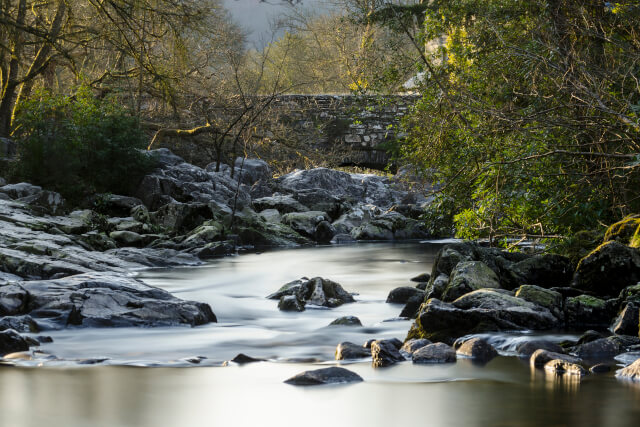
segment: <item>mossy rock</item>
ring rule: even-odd
[[[476,290],[486,288],[491,288],[496,289],[501,287],[497,276],[494,271],[489,268],[486,264],[480,261],[464,261],[458,263],[452,271],[449,283],[442,295],[442,300],[446,302],[450,302],[455,300],[463,295]]]
[[[553,252],[561,253],[563,255],[569,258],[574,265],[598,247],[602,242],[604,238],[604,230],[582,230],[563,240],[556,246],[552,248]]]
[[[617,296],[624,288],[640,282],[640,250],[629,247],[616,241],[607,241],[579,261],[573,280],[573,287],[598,296],[611,297]]]
[[[527,301],[532,302],[548,309],[558,318],[563,318],[564,316],[562,307],[563,301],[562,295],[558,292],[546,289],[533,285],[522,285],[516,292],[515,297],[523,299]]]
[[[635,242],[637,248],[638,243],[640,243],[640,215],[631,215],[618,222],[615,223],[608,228],[605,234],[604,242],[606,242],[614,240],[630,246]]]
[[[608,327],[615,315],[616,300],[607,300],[587,295],[581,295],[579,296],[567,298],[565,302],[565,316],[566,324],[571,327],[581,328],[590,327]]]

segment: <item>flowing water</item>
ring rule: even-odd
[[[464,359],[449,365],[417,366],[408,362],[384,369],[373,369],[368,360],[347,365],[366,381],[347,386],[293,387],[282,381],[302,371],[335,364],[332,357],[337,344],[343,340],[360,344],[371,338],[404,338],[411,322],[397,318],[402,306],[384,303],[388,292],[397,286],[410,285],[409,278],[429,270],[441,242],[403,244],[373,244],[274,251],[220,259],[200,267],[144,271],[139,276],[148,283],[168,290],[181,298],[209,302],[218,318],[218,323],[194,328],[114,329],[71,329],[50,333],[55,342],[42,346],[42,351],[58,357],[19,362],[18,366],[0,368],[0,426],[297,426],[323,426],[468,425],[472,426],[587,425],[636,426],[640,417],[640,385],[619,381],[611,374],[587,376],[581,380],[551,376],[530,369],[527,363],[512,355],[515,343],[531,338],[533,333],[494,334],[489,338],[504,354],[482,367]],[[322,276],[341,283],[346,290],[357,293],[356,302],[329,310],[309,309],[301,313],[280,313],[276,301],[264,298],[283,284],[303,276]],[[363,327],[327,327],[332,320],[345,314],[360,317]],[[268,360],[244,366],[221,364],[240,353]],[[577,338],[566,334],[545,334],[543,338],[558,341]],[[93,360],[101,361],[97,366],[86,366]]]

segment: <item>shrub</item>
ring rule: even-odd
[[[18,159],[13,170],[13,179],[20,179],[57,191],[74,203],[94,192],[130,193],[141,178],[152,166],[152,160],[141,151],[145,144],[145,138],[137,118],[130,114],[113,100],[95,98],[87,88],[81,87],[74,96],[53,95],[43,90],[21,105],[16,120],[16,131],[14,135],[18,142]]]

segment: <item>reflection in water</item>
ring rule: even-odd
[[[146,365],[200,355],[208,357],[198,366],[215,364],[241,353],[273,360],[243,366],[182,368],[150,368],[103,366],[88,367],[48,364],[46,368],[0,367],[0,426],[16,427],[39,426],[67,427],[120,426],[392,426],[415,425],[446,426],[635,426],[640,418],[640,387],[617,381],[612,374],[586,376],[577,384],[570,377],[548,378],[542,370],[531,370],[527,361],[514,357],[497,357],[482,367],[462,358],[452,365],[414,365],[408,361],[386,369],[373,369],[368,361],[342,364],[362,376],[366,382],[345,386],[295,388],[282,381],[304,370],[333,364],[333,352],[338,341],[362,342],[371,337],[405,337],[409,321],[382,321],[396,316],[402,307],[383,303],[393,287],[409,284],[408,278],[429,270],[437,245],[389,245],[385,244],[281,251],[222,259],[203,267],[145,272],[143,278],[184,298],[209,302],[222,323],[194,328],[64,330],[52,333],[55,342],[42,348],[64,358],[109,356],[112,363]],[[301,313],[280,313],[276,302],[263,298],[284,283],[302,276],[322,275],[342,283],[347,290],[358,292],[357,302],[331,310],[311,310]],[[510,354],[514,345],[533,334],[493,334],[502,354]],[[328,322],[342,315],[357,315],[363,322],[363,328],[327,328]],[[308,357],[322,364],[273,362]],[[545,336],[553,340],[567,339],[566,334]]]

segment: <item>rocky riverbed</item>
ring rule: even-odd
[[[216,172],[213,164],[203,169],[189,164],[165,149],[152,152],[159,166],[141,181],[135,197],[103,194],[86,201],[84,208],[71,210],[60,195],[26,183],[0,186],[0,353],[23,351],[49,340],[46,331],[83,327],[196,326],[219,321],[208,303],[183,300],[132,277],[137,269],[198,265],[211,258],[235,254],[240,250],[365,241],[391,241],[428,238],[430,229],[418,219],[428,201],[407,189],[402,182],[379,176],[354,174],[321,168],[295,172],[273,180],[267,164],[258,160],[238,161],[234,178],[226,165]],[[418,284],[391,289],[387,302],[402,305],[398,319],[415,319],[403,341],[389,338],[337,344],[336,360],[371,359],[373,367],[385,367],[409,360],[416,364],[451,363],[462,357],[486,362],[505,350],[496,334],[517,331],[569,331],[582,335],[579,340],[561,343],[530,339],[512,351],[531,360],[531,366],[562,374],[583,376],[590,370],[595,373],[622,360],[631,366],[619,372],[619,377],[638,378],[634,355],[639,354],[640,256],[636,243],[640,222],[633,217],[611,227],[602,245],[582,259],[578,265],[559,255],[533,255],[502,251],[466,241],[445,246],[437,254],[431,272],[412,278]],[[271,295],[281,310],[330,309],[359,301],[347,289],[326,277],[304,278],[288,283]],[[346,314],[331,325],[363,327],[359,319]]]

